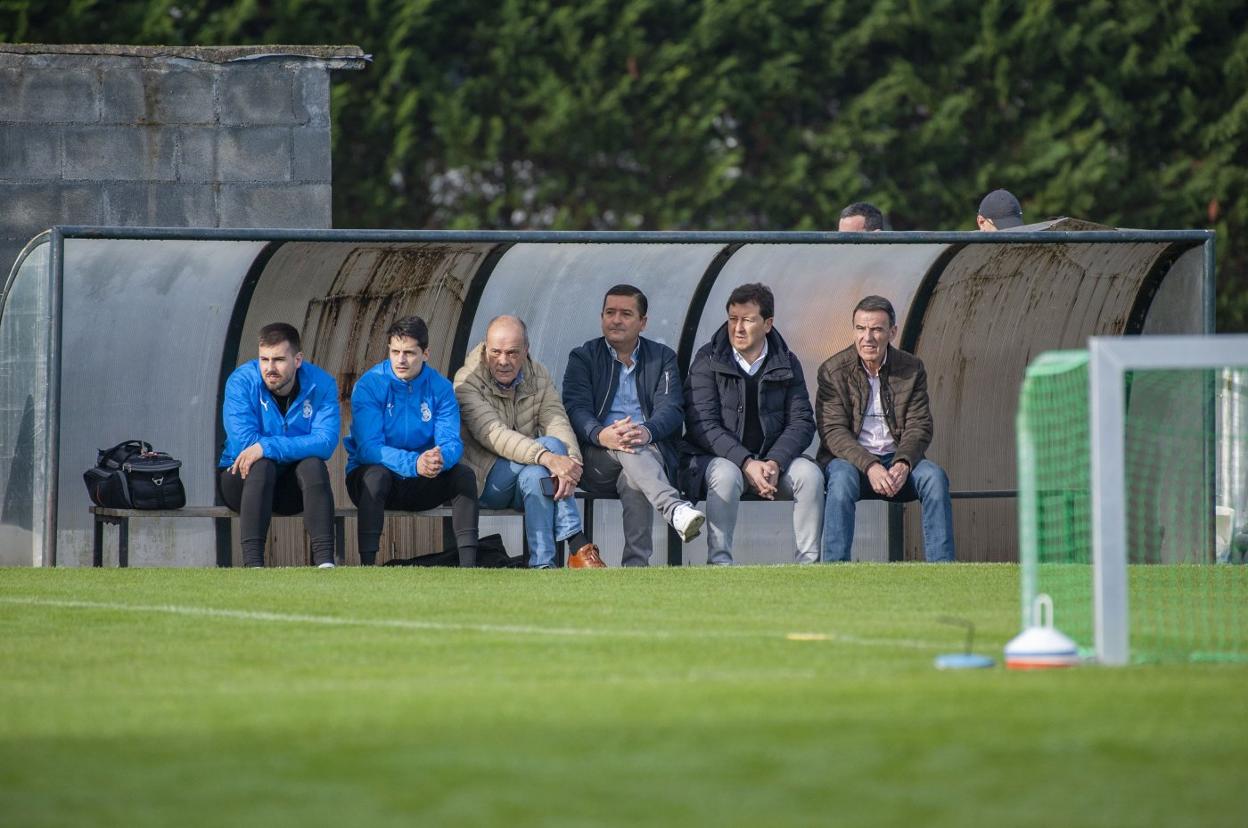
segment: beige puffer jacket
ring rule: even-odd
[[[560,439],[570,456],[581,459],[578,443],[561,401],[561,397],[546,369],[530,357],[525,363],[522,378],[512,393],[503,390],[494,382],[484,358],[484,341],[469,350],[464,366],[456,372],[453,385],[461,412],[464,460],[477,476],[478,494],[483,490],[487,475],[496,461],[502,458],[525,464],[535,464],[542,447],[534,438],[547,435]]]

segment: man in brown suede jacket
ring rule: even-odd
[[[951,561],[955,559],[948,477],[943,470],[924,456],[934,434],[923,364],[917,357],[890,346],[897,333],[895,310],[888,299],[870,295],[859,302],[853,312],[854,344],[826,360],[819,369],[815,411],[820,443],[817,461],[825,470],[826,488],[821,558],[825,562],[850,560],[857,500],[880,499],[903,502],[920,499],[926,561]]]

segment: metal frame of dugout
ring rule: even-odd
[[[61,520],[66,509],[88,521],[84,493],[66,491],[83,458],[62,469],[68,412],[79,430],[81,398],[65,409],[67,292],[72,308],[71,365],[102,358],[124,343],[125,331],[89,328],[98,311],[128,303],[136,326],[160,325],[160,305],[159,289],[128,283],[128,270],[173,247],[180,262],[193,261],[198,243],[238,243],[203,248],[233,255],[229,307],[211,307],[222,353],[203,360],[202,390],[193,405],[215,409],[216,430],[207,457],[221,444],[220,394],[262,293],[268,309],[304,306],[350,295],[341,273],[318,277],[318,257],[335,257],[343,250],[428,252],[460,257],[460,297],[439,292],[429,301],[458,303],[458,316],[439,335],[453,344],[438,370],[457,367],[491,316],[504,310],[521,312],[534,334],[534,355],[560,376],[567,342],[558,342],[572,315],[595,336],[597,303],[626,259],[651,299],[649,334],[675,348],[683,373],[695,351],[721,323],[726,291],[745,281],[768,281],[777,294],[777,326],[801,357],[811,391],[819,362],[848,343],[847,297],[881,292],[898,307],[899,347],[918,353],[927,364],[938,431],[932,453],[970,502],[980,503],[1015,489],[1013,477],[968,479],[986,445],[1004,458],[1013,455],[1012,443],[968,445],[959,430],[969,417],[1000,424],[1012,438],[1018,381],[1029,355],[1054,347],[1081,347],[1089,335],[1214,332],[1214,233],[1200,230],[1115,230],[1072,219],[1058,219],[1017,230],[998,232],[673,232],[437,231],[55,227],[32,240],[17,261],[0,296],[0,362],[16,373],[23,367],[3,329],[21,276],[31,273],[28,338],[38,353],[28,365],[45,378],[43,400],[31,395],[38,426],[30,432],[30,563],[57,566],[61,533],[80,529],[85,545],[91,526],[75,527]],[[304,310],[305,354],[311,318],[314,339],[363,354],[361,314],[345,321],[343,303],[324,302],[318,314]],[[895,509],[888,519],[888,559],[903,559]],[[116,245],[92,257],[93,272],[83,273],[73,261],[100,241]],[[131,430],[146,430],[142,417],[177,417],[176,407],[150,414],[137,404]],[[166,354],[148,350],[155,375],[161,358],[180,359],[175,328]],[[46,244],[46,268],[22,266]],[[164,441],[161,447],[181,457],[194,447]],[[544,332],[564,352],[543,352]],[[658,325],[654,290],[666,304]],[[574,307],[577,296],[593,298],[593,307]],[[974,381],[976,366],[995,382]],[[524,308],[546,314],[534,324]],[[1001,321],[995,331],[969,327]],[[329,297],[324,286],[345,291]]]

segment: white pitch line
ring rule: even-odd
[[[756,638],[808,642],[831,642],[864,646],[935,650],[943,647],[932,642],[907,639],[866,638],[837,632],[753,632],[724,630],[686,631],[600,629],[394,619],[373,619],[229,609],[183,605],[149,605],[92,601],[0,596],[0,603],[14,605],[161,614],[234,620],[427,631],[472,632],[512,635],[567,637],[611,637],[641,639],[668,639]]]

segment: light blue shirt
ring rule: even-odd
[[[619,372],[616,390],[611,407],[600,421],[603,426],[607,426],[626,417],[631,417],[634,424],[641,424],[645,419],[640,407],[637,391],[635,374],[638,363],[640,339],[631,356],[631,365],[626,366],[616,354],[615,359],[619,366]]]

